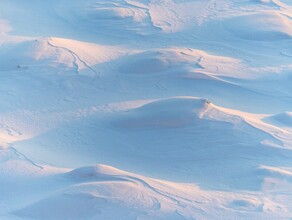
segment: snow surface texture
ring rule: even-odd
[[[0,220],[35,219],[39,220],[92,219],[137,219],[141,220],[164,219],[292,219],[292,4],[290,0],[76,0],[25,1],[20,0],[0,0],[0,216]]]

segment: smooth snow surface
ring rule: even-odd
[[[34,219],[38,220],[93,219],[149,220],[158,219],[182,220],[199,219],[292,219],[292,3],[288,0],[79,0],[24,1],[19,0],[0,0],[0,220]]]

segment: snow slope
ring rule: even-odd
[[[61,0],[41,1],[1,0],[0,6],[0,219],[220,219],[292,219],[292,131],[291,127],[292,91],[292,6],[289,0],[117,0],[108,1],[84,0]]]

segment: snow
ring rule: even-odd
[[[290,112],[286,112],[282,113],[268,117],[271,119],[276,120],[274,121],[278,122],[283,125],[288,127],[292,127],[292,113]]]
[[[226,28],[232,33],[240,37],[248,40],[263,41],[274,41],[286,39],[291,39],[292,35],[292,24],[289,18],[277,13],[273,12],[267,12],[263,13],[259,13],[241,16],[232,18],[226,22]]]
[[[59,0],[45,1],[33,0],[28,3],[20,0],[1,0],[0,6],[0,220],[23,219],[175,219],[290,219],[292,215],[292,123],[292,62],[292,8],[290,0],[115,0],[109,1],[83,0]]]

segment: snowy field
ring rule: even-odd
[[[292,0],[286,0],[40,0],[0,0],[0,220],[13,220],[29,219],[42,220],[217,220],[254,219],[271,220],[292,220]]]

